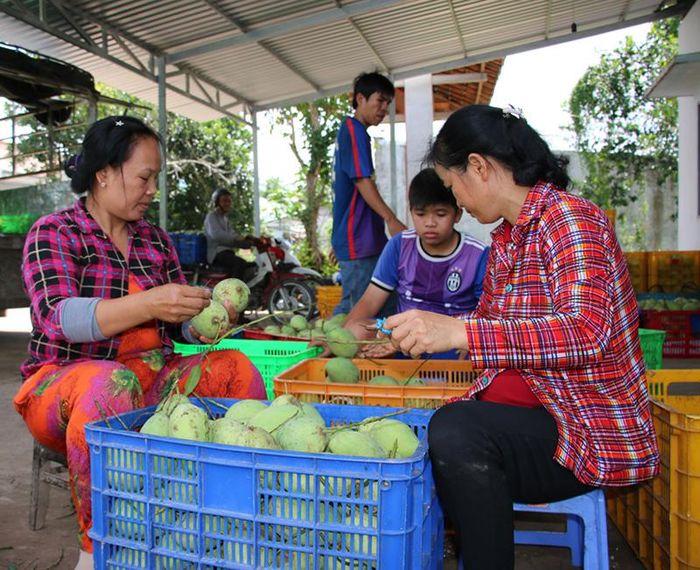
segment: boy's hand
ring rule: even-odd
[[[346,322],[343,328],[349,330],[357,340],[369,340],[375,337],[376,333],[376,326],[373,324],[376,322],[372,319],[354,319],[354,320]]]
[[[395,354],[396,350],[390,342],[386,342],[385,344],[377,344],[363,345],[359,354],[362,358],[373,359],[379,359],[388,358]]]

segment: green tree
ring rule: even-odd
[[[213,190],[224,186],[233,194],[236,207],[231,214],[233,225],[242,233],[251,231],[253,226],[253,201],[251,163],[252,134],[247,126],[231,118],[226,118],[200,123],[169,112],[168,117],[168,151],[167,174],[168,198],[168,229],[172,231],[183,230],[201,230]],[[51,133],[51,155],[47,151],[48,129],[31,115],[21,120],[21,126],[29,131],[18,145],[18,153],[35,153],[36,169],[57,168],[61,161],[77,151],[87,128],[88,109],[86,104],[76,104],[69,124]],[[124,101],[124,105],[98,103],[98,117],[123,114],[139,117],[152,126],[157,127],[157,112],[149,103],[103,85],[97,85],[102,94]],[[154,223],[158,223],[158,199],[146,215]],[[52,173],[57,179],[60,175],[60,170]],[[19,110],[16,105],[7,109]]]
[[[290,147],[299,165],[299,180],[298,189],[302,196],[301,209],[294,205],[295,216],[302,222],[305,230],[305,240],[302,249],[305,263],[310,263],[313,267],[322,269],[327,258],[320,250],[318,220],[320,208],[331,204],[333,157],[335,138],[342,118],[352,112],[347,96],[325,98],[276,111],[275,122],[289,142]],[[287,203],[293,202],[288,199]]]
[[[676,180],[678,147],[677,126],[677,102],[675,98],[667,99],[646,98],[645,94],[656,78],[677,52],[678,18],[656,22],[643,42],[637,45],[631,37],[627,37],[623,44],[611,52],[602,55],[599,63],[589,68],[577,84],[570,97],[569,108],[572,117],[577,149],[587,170],[587,177],[581,188],[582,194],[604,208],[620,208],[639,198],[634,187],[651,186],[655,195],[665,191],[670,182]]]

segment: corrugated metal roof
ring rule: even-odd
[[[261,108],[345,90],[358,72],[379,69],[402,78],[418,72],[440,71],[498,58],[510,53],[658,18],[660,0],[209,0],[54,0],[40,4],[39,0],[0,0],[0,39],[62,59],[87,70],[100,81],[157,103],[157,87],[152,56],[164,55],[168,61],[168,108],[196,119],[214,118],[250,105]],[[669,10],[684,14],[693,2],[684,1]],[[572,34],[571,26],[575,21],[578,31]]]

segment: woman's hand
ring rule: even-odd
[[[221,335],[227,334],[234,326],[238,318],[238,313],[232,305],[230,301],[226,300],[223,305],[227,311],[229,318],[229,327],[225,330],[220,331]],[[220,338],[210,338],[200,334],[194,326],[190,326],[189,329],[191,335],[202,343],[205,344],[212,344],[222,339]]]
[[[395,348],[414,358],[418,358],[424,353],[431,354],[455,349],[468,350],[464,322],[449,316],[418,310],[411,310],[387,318],[383,326],[391,331],[391,342]]]
[[[143,293],[144,297],[145,311],[151,319],[155,319],[171,323],[179,323],[184,322],[194,317],[210,304],[211,292],[205,288],[170,283],[150,289]]]

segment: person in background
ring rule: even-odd
[[[212,209],[205,218],[204,225],[204,231],[207,241],[207,259],[209,264],[221,267],[229,276],[248,281],[248,272],[255,268],[255,263],[248,262],[235,253],[234,248],[250,248],[258,242],[254,237],[250,236],[243,237],[236,234],[231,227],[229,216],[232,206],[232,197],[230,192],[225,189],[221,188],[215,191],[212,196]]]
[[[395,348],[413,356],[456,349],[467,351],[474,368],[484,370],[463,398],[439,408],[431,419],[428,432],[429,449],[439,499],[458,531],[464,569],[508,569],[514,565],[513,502],[542,503],[563,500],[604,486],[629,486],[654,477],[659,470],[659,456],[644,376],[645,368],[638,333],[638,310],[625,259],[607,215],[593,203],[566,191],[569,182],[564,159],[555,157],[543,139],[530,127],[518,109],[473,105],[453,113],[443,125],[428,156],[446,187],[451,189],[459,205],[484,225],[503,220],[493,232],[481,299],[474,314],[465,320],[414,309],[388,318],[385,323]]]
[[[261,374],[240,351],[214,351],[207,354],[205,366],[200,356],[184,357],[173,353],[172,338],[182,340],[183,328],[202,342],[211,342],[189,326],[189,320],[210,304],[210,291],[187,285],[168,234],[143,218],[157,190],[157,178],[162,165],[159,135],[141,121],[129,116],[111,116],[93,123],[85,137],[80,155],[69,160],[66,170],[75,194],[88,193],[70,207],[39,219],[28,232],[24,246],[22,272],[25,288],[31,304],[32,329],[28,358],[21,367],[23,382],[13,402],[36,442],[67,456],[72,499],[77,513],[81,553],[77,568],[92,568],[91,513],[90,461],[84,426],[90,421],[155,404],[168,395],[176,382],[181,393],[192,370],[199,364],[201,376],[195,390],[198,396],[265,399],[265,390]],[[236,313],[227,305],[233,319]]]
[[[395,92],[393,84],[383,75],[376,73],[364,73],[354,80],[352,105],[355,110],[354,116],[343,119],[337,136],[334,165],[334,190],[332,244],[335,256],[339,262],[343,292],[341,301],[334,312],[348,313],[364,294],[379,256],[386,243],[385,225],[392,237],[406,228],[382,198],[372,177],[374,173],[368,127],[382,123]]]
[[[414,229],[406,230],[392,237],[382,252],[367,290],[351,311],[345,325],[358,338],[366,338],[371,335],[367,327],[368,319],[375,317],[393,292],[397,293],[398,313],[415,308],[453,316],[466,314],[474,310],[479,300],[489,251],[486,245],[465,233],[457,231],[453,226],[460,221],[462,213],[452,193],[445,187],[433,168],[427,168],[418,173],[411,182],[409,188],[409,203]],[[392,345],[364,345],[363,355],[374,358],[385,357],[394,352]],[[443,354],[443,358],[458,358],[457,353],[451,351]]]

